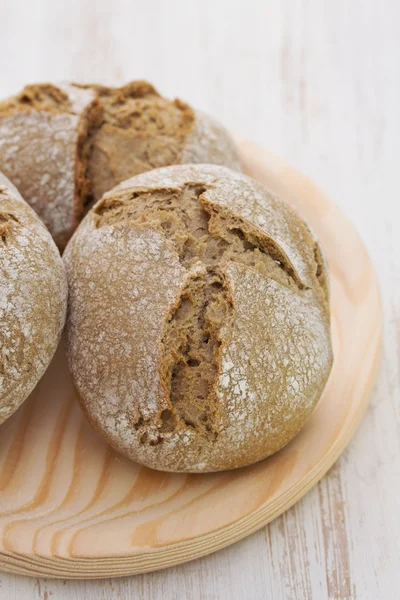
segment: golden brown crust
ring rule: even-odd
[[[326,267],[320,254],[316,262],[315,239],[298,214],[253,180],[223,167],[206,165],[161,168],[132,178],[104,196],[87,216],[66,249],[65,258],[70,288],[69,313],[66,329],[70,367],[84,408],[91,422],[115,448],[143,464],[162,470],[200,472],[239,467],[266,457],[286,444],[305,423],[321,394],[332,365],[328,302],[325,283]]]
[[[96,85],[66,84],[38,84],[27,86],[16,96],[0,102],[0,161],[3,171],[18,187],[26,200],[40,216],[52,234],[59,248],[63,248],[88,207],[101,197],[104,192],[131,176],[153,168],[186,162],[207,162],[225,165],[240,170],[240,161],[234,144],[226,130],[208,116],[194,111],[191,107],[178,99],[171,101],[160,96],[153,86],[143,81],[135,81],[119,88]]]
[[[98,84],[88,84],[74,83],[75,86],[82,89],[89,89],[95,91],[98,96],[102,99],[109,98],[115,98],[118,103],[123,104],[127,97],[134,98],[141,98],[153,96],[157,97],[161,96],[154,87],[146,81],[142,80],[135,80],[137,81],[132,81],[118,88],[113,88]]]
[[[42,376],[56,349],[64,325],[67,296],[67,285],[64,267],[58,251],[49,233],[34,212],[24,201],[12,184],[0,173],[0,338],[0,423],[9,417],[27,397]]]
[[[58,87],[51,84],[45,83],[43,84],[34,84],[25,86],[22,91],[15,96],[6,99],[0,102],[0,118],[12,116],[17,112],[31,112],[32,110],[52,112],[56,114],[60,112],[73,112],[71,103],[67,94]]]

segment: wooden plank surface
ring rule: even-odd
[[[52,79],[87,79],[116,83],[143,76],[153,81],[165,95],[180,96],[224,121],[229,128],[268,147],[311,176],[336,201],[357,226],[367,244],[378,271],[383,292],[386,329],[381,371],[370,408],[349,448],[329,474],[304,499],[275,522],[239,544],[208,557],[167,571],[119,580],[92,582],[47,581],[0,574],[0,600],[50,599],[103,600],[137,598],[173,600],[183,598],[208,600],[241,599],[398,599],[400,583],[400,511],[398,505],[398,484],[400,472],[400,253],[398,181],[400,150],[400,3],[396,0],[252,0],[242,3],[225,0],[159,1],[106,0],[71,2],[1,0],[0,96],[10,93],[28,81]]]

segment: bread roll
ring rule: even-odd
[[[63,248],[88,207],[108,190],[129,177],[153,168],[177,163],[202,162],[221,164],[240,170],[240,163],[235,146],[225,129],[210,117],[193,109],[179,100],[170,101],[164,98],[148,83],[137,81],[120,88],[110,88],[94,85],[60,84],[39,84],[27,86],[16,96],[0,102],[0,164],[4,173],[15,183],[26,200],[40,216],[52,234],[59,248]]]
[[[67,297],[67,284],[64,266],[58,251],[49,233],[35,213],[24,201],[14,186],[0,173],[0,374],[0,424],[4,421],[15,411],[31,392],[45,371],[57,347],[65,320]]]
[[[318,242],[298,213],[250,178],[221,166],[191,165],[162,168],[131,178],[103,196],[85,218],[66,249],[65,256],[70,293],[66,332],[70,367],[84,411],[95,428],[119,451],[149,467],[169,471],[204,472],[241,467],[262,459],[282,448],[301,429],[321,396],[331,368],[332,356],[327,279],[327,270]]]

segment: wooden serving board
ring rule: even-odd
[[[116,454],[89,427],[78,405],[61,346],[43,380],[17,413],[0,427],[0,569],[36,576],[79,578],[119,576],[159,569],[196,558],[235,542],[271,521],[302,497],[324,474],[335,461],[350,439],[367,405],[369,392],[373,383],[380,353],[382,325],[380,297],[376,278],[366,251],[355,230],[338,209],[312,182],[285,163],[250,142],[241,142],[242,153],[248,173],[296,206],[309,221],[321,239],[327,253],[331,271],[332,326],[335,360],[332,373],[321,400],[308,424],[292,442],[277,454],[253,466],[229,472],[205,475],[167,474],[144,468]]]

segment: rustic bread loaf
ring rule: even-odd
[[[0,103],[0,164],[3,171],[17,186],[26,200],[40,216],[52,234],[59,248],[63,248],[88,207],[108,190],[129,177],[156,167],[179,163],[202,162],[221,164],[240,170],[240,163],[235,146],[226,130],[210,117],[177,100],[171,101],[164,98],[147,82],[137,81],[120,88],[110,88],[94,85],[63,84],[59,85],[41,84],[26,86],[19,94]]]
[[[20,405],[31,392],[45,371],[57,347],[64,323],[67,303],[67,284],[64,266],[58,251],[49,233],[33,210],[26,204],[14,186],[0,173],[0,374],[0,423],[7,419]]]
[[[221,166],[191,165],[162,168],[131,178],[103,196],[84,219],[64,253],[70,292],[66,331],[69,363],[84,411],[95,426],[117,450],[148,466],[161,470],[197,472],[231,469],[253,463],[279,450],[301,429],[320,397],[331,369],[332,356],[326,267],[317,241],[297,213],[254,180]]]

